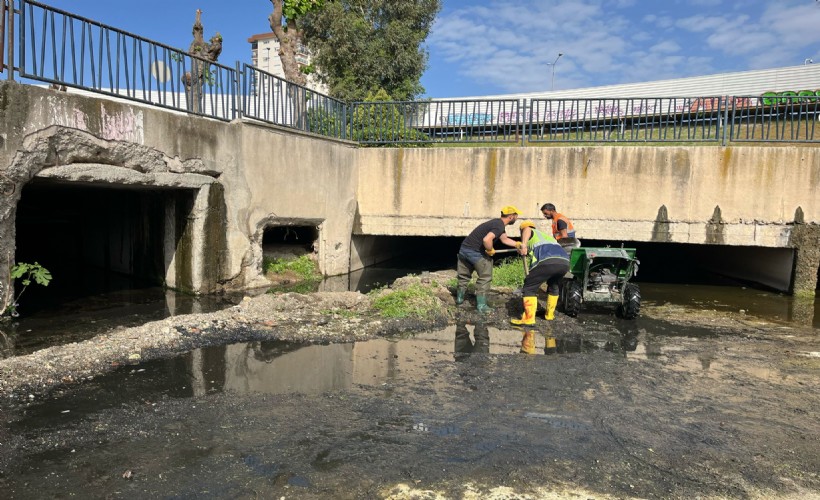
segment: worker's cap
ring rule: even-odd
[[[530,227],[535,228],[535,224],[532,221],[526,220],[520,223],[519,229],[523,229],[527,227]]]
[[[501,209],[501,214],[507,216],[505,215],[510,215],[515,214],[520,215],[523,213],[516,208],[517,207],[511,206],[506,206]]]

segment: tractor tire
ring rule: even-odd
[[[626,283],[623,289],[622,304],[618,306],[618,316],[619,316],[625,319],[634,319],[639,315],[641,298],[639,287],[633,283]]]
[[[580,312],[583,299],[583,291],[581,286],[578,282],[573,280],[565,283],[563,289],[563,305],[564,313],[571,317],[577,317],[578,313]]]

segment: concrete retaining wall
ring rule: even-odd
[[[359,216],[356,232],[361,234],[410,235],[466,235],[479,221],[496,216],[503,205],[514,204],[537,222],[546,225],[538,208],[548,201],[573,220],[581,238],[621,241],[664,241],[684,243],[788,247],[791,224],[799,210],[805,223],[820,223],[820,155],[815,147],[614,147],[477,148],[364,150],[360,155]]]
[[[240,120],[228,123],[113,100],[96,98],[6,82],[0,84],[0,181],[12,188],[0,202],[0,270],[13,259],[15,210],[23,186],[35,176],[60,181],[124,187],[162,187],[195,191],[186,234],[165,234],[166,279],[170,285],[198,292],[261,285],[262,236],[267,226],[306,224],[318,226],[317,250],[320,267],[326,275],[338,275],[375,261],[389,249],[373,236],[464,236],[481,221],[497,216],[502,205],[514,204],[543,227],[547,227],[537,208],[550,201],[573,220],[581,238],[617,241],[638,241],[804,248],[797,251],[801,288],[816,282],[818,252],[806,250],[819,242],[817,226],[820,221],[820,155],[815,147],[632,147],[454,148],[367,148]],[[166,220],[179,220],[178,205],[168,204]]]

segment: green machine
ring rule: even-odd
[[[570,256],[570,271],[562,282],[561,301],[565,314],[576,318],[584,303],[598,305],[615,305],[618,316],[627,319],[633,319],[639,315],[641,298],[638,284],[628,282],[638,271],[639,262],[636,258],[636,250],[632,248],[572,248]]]

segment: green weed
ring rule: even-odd
[[[52,279],[51,273],[45,268],[37,262],[33,264],[21,262],[11,268],[10,273],[11,280],[19,279],[23,287],[17,295],[5,309],[1,315],[9,315],[13,317],[19,316],[17,309],[19,305],[19,300],[29,285],[35,282],[42,286],[48,286]]]
[[[521,257],[510,257],[502,260],[499,264],[494,267],[493,274],[492,285],[515,288],[522,287],[524,280],[524,269]]]
[[[280,259],[275,259],[263,258],[263,269],[266,274],[283,274],[289,272],[296,274],[300,278],[304,280],[317,280],[320,276],[317,264],[310,256],[304,255],[292,260]]]
[[[373,302],[373,308],[379,312],[381,316],[389,318],[406,318],[410,317],[423,318],[429,318],[438,314],[441,310],[441,304],[431,289],[419,284],[413,284],[406,288],[388,292],[378,296]],[[372,295],[381,294],[383,289],[371,291]]]

